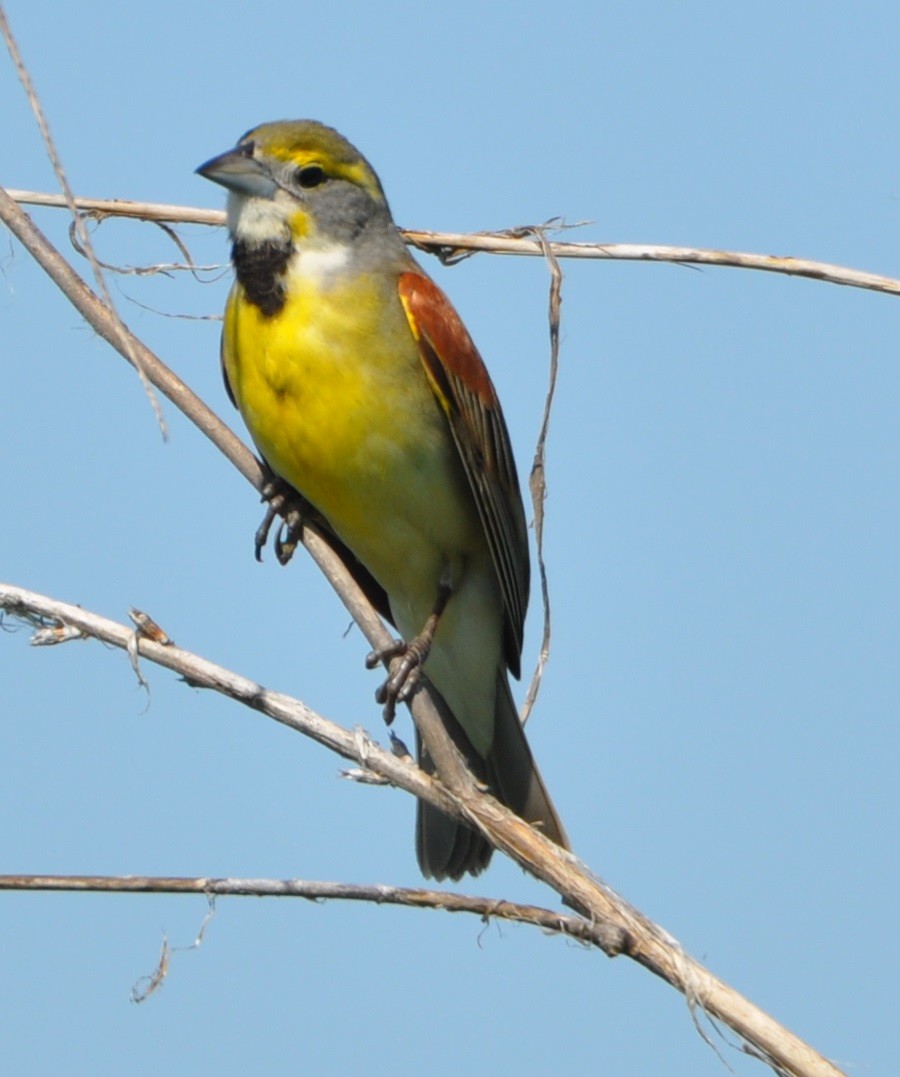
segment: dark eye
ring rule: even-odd
[[[300,187],[307,188],[313,188],[322,184],[326,180],[326,175],[323,169],[317,165],[306,165],[297,169],[295,173],[295,180]]]

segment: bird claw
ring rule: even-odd
[[[303,527],[303,512],[298,508],[291,508],[288,512],[274,540],[274,546],[277,559],[282,566],[286,566],[291,559],[302,537]]]
[[[389,727],[394,720],[397,705],[404,703],[410,698],[419,682],[423,665],[430,649],[430,640],[419,636],[408,643],[400,638],[386,647],[374,650],[366,657],[366,667],[372,669],[382,663],[397,659],[387,678],[375,693],[376,702],[383,706],[383,719]]]
[[[276,517],[281,515],[283,520],[278,529],[273,544],[277,560],[283,567],[290,561],[302,536],[304,521],[304,513],[300,496],[290,485],[280,478],[273,476],[262,488],[262,500],[268,503],[264,518],[254,535],[255,553],[257,561],[262,561],[262,552],[268,541],[272,525]]]

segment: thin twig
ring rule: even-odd
[[[161,638],[139,627],[124,625],[85,609],[8,584],[0,583],[0,609],[32,626],[40,633],[53,628],[68,630],[59,634],[61,638],[92,638],[126,651],[133,668],[138,656],[179,674],[190,686],[214,690],[261,713],[307,736],[340,755],[378,773],[389,781],[453,813],[459,810],[441,786],[414,765],[408,757],[401,758],[319,715],[293,697],[271,691],[251,680],[176,645],[163,633]]]
[[[523,725],[527,722],[537,697],[550,652],[552,630],[549,585],[543,550],[544,509],[547,490],[546,483],[546,443],[558,376],[562,289],[563,274],[543,229],[537,229],[536,234],[543,247],[550,272],[548,315],[550,342],[550,361],[547,392],[529,480],[529,485],[534,512],[534,528],[543,612],[543,627],[541,644],[533,675],[520,712]]]
[[[542,907],[486,897],[465,895],[427,888],[408,888],[376,884],[369,885],[296,879],[222,878],[145,876],[21,875],[0,875],[0,890],[37,891],[83,891],[111,893],[203,894],[209,896],[239,896],[302,898],[313,901],[336,900],[433,909],[478,915],[485,921],[499,919],[536,926],[547,932],[561,934],[595,946],[614,957],[617,933],[581,918]]]
[[[547,245],[556,258],[644,261],[747,269],[801,277],[888,294],[900,295],[900,279],[810,259],[694,247],[652,244],[554,242]],[[403,234],[410,244],[428,253],[437,254],[448,249],[518,256],[547,257],[541,241],[503,232],[473,234],[404,229]],[[97,217],[117,216],[175,223],[193,223],[211,226],[225,226],[225,215],[223,211],[171,205],[110,199],[76,198],[75,205]],[[7,193],[16,201],[26,204],[57,207],[65,206],[65,201],[56,195],[10,188]]]
[[[119,217],[177,224],[192,223],[218,227],[226,225],[225,211],[122,199],[95,199],[75,196],[74,203],[76,208],[98,221],[108,217]],[[7,188],[8,195],[20,204],[56,208],[67,208],[67,202],[62,196],[50,193]]]
[[[176,272],[190,272],[198,282],[203,282],[202,273],[215,273],[221,275],[226,271],[226,266],[221,264],[211,265],[198,265],[194,262],[189,249],[172,225],[162,221],[148,221],[163,232],[175,245],[184,258],[183,262],[169,262],[144,265],[122,265],[99,260],[93,250],[91,253],[96,264],[104,270],[123,276],[149,276],[158,275],[171,276]],[[74,223],[70,227],[70,241],[78,253],[86,257],[88,255],[79,237],[81,233]],[[83,224],[83,219],[80,215],[77,220]]]
[[[64,203],[72,214],[75,233],[92,270],[96,284],[102,298],[113,317],[119,318],[102,268],[94,253],[92,244],[83,220],[77,209],[74,196],[50,131],[49,124],[4,11],[0,4],[0,30],[38,126],[44,144],[45,150],[63,194]],[[137,354],[132,354],[127,357],[136,370],[154,413],[164,439],[168,437],[166,423],[157,397],[153,390]]]

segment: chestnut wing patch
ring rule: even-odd
[[[505,649],[507,664],[516,677],[519,672],[530,573],[526,523],[509,436],[497,396],[485,366],[467,330],[447,297],[430,279],[419,273],[407,272],[399,276],[398,291],[419,348],[425,370],[437,398],[445,411],[488,541],[505,606]]]

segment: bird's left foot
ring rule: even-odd
[[[262,561],[262,550],[266,547],[273,522],[280,515],[283,519],[275,535],[274,546],[276,557],[281,565],[286,565],[291,559],[296,548],[302,537],[306,504],[300,494],[285,481],[273,475],[262,489],[262,498],[267,504],[266,514],[255,534],[255,554],[257,561]]]
[[[383,705],[383,718],[389,726],[394,719],[397,704],[405,702],[410,698],[420,679],[422,668],[429,654],[439,622],[453,590],[449,582],[441,580],[433,610],[421,632],[410,641],[396,640],[387,647],[374,650],[366,658],[366,667],[372,669],[383,663],[388,663],[393,659],[399,659],[386,680],[375,693],[376,702]]]
[[[403,703],[409,699],[419,681],[422,667],[430,650],[432,638],[423,633],[409,642],[399,639],[388,646],[371,651],[366,659],[366,667],[372,669],[395,658],[400,658],[386,680],[376,691],[375,696],[376,702],[383,705],[383,717],[386,724],[390,725],[394,720],[397,703]]]

